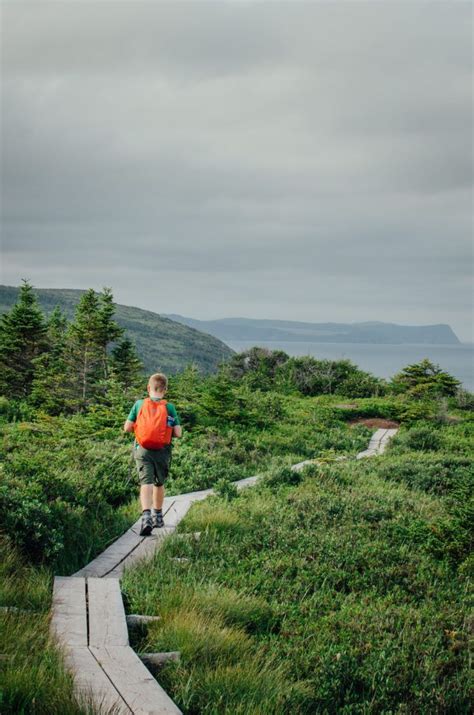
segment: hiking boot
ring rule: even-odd
[[[146,536],[151,534],[153,527],[151,515],[148,511],[148,513],[142,515],[142,521],[140,533],[141,536]]]
[[[163,516],[161,511],[157,512],[154,512],[153,515],[152,520],[153,528],[160,528],[164,526],[164,521]]]

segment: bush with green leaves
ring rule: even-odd
[[[406,448],[410,450],[423,451],[429,451],[438,450],[441,446],[441,437],[439,433],[432,425],[426,424],[421,424],[406,432],[398,439],[405,440]]]
[[[390,383],[390,388],[396,393],[409,393],[413,398],[422,399],[444,396],[455,396],[461,384],[460,381],[455,378],[439,366],[434,364],[425,357],[421,362],[409,365],[402,370],[393,377]]]
[[[377,464],[377,473],[385,479],[401,482],[412,488],[439,495],[448,495],[464,484],[471,483],[471,488],[474,481],[474,461],[472,456],[459,456],[442,453],[403,453],[399,455],[395,450],[386,453],[386,457]]]
[[[276,369],[275,383],[277,387],[294,389],[307,396],[311,396],[327,394],[338,394],[350,397],[369,397],[375,395],[383,395],[386,390],[384,381],[361,370],[349,360],[318,360],[310,356],[290,358]]]

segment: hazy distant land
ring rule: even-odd
[[[450,326],[445,324],[410,326],[382,322],[340,323],[315,323],[281,320],[271,320],[240,318],[225,318],[214,320],[199,320],[175,314],[167,314],[168,318],[207,333],[224,341],[266,341],[338,343],[403,344],[460,345],[459,340]]]

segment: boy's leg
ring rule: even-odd
[[[152,506],[152,499],[154,503],[154,495],[153,493],[155,489],[152,484],[142,484],[140,488],[140,499],[141,503],[142,511],[151,510]]]
[[[164,484],[168,476],[169,467],[171,459],[171,447],[166,447],[157,451],[154,456],[155,478],[153,490],[153,527],[159,528],[164,526],[164,521],[162,511],[164,499]]]
[[[157,510],[161,510],[163,505],[164,499],[164,485],[159,486],[153,486],[153,509]]]
[[[137,468],[140,482],[140,499],[142,510],[142,520],[140,534],[145,536],[151,534],[153,527],[151,513],[153,490],[153,480],[154,476],[153,465],[147,456],[147,451],[140,447],[134,453]]]

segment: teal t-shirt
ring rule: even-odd
[[[171,403],[167,401],[168,422],[168,426],[172,427],[177,426],[181,424],[180,419],[176,410],[175,406]],[[131,409],[127,419],[132,422],[136,422],[140,409],[144,402],[144,398],[136,401]],[[149,398],[153,400],[151,401],[158,402],[163,398]]]
[[[172,403],[167,402],[168,422],[168,426],[173,427],[181,424],[180,419],[175,407]],[[136,422],[141,406],[143,405],[144,399],[141,399],[136,401],[131,409],[127,419],[132,422]],[[140,446],[135,438],[134,447],[136,450]],[[150,398],[155,402],[159,402],[163,398]]]

